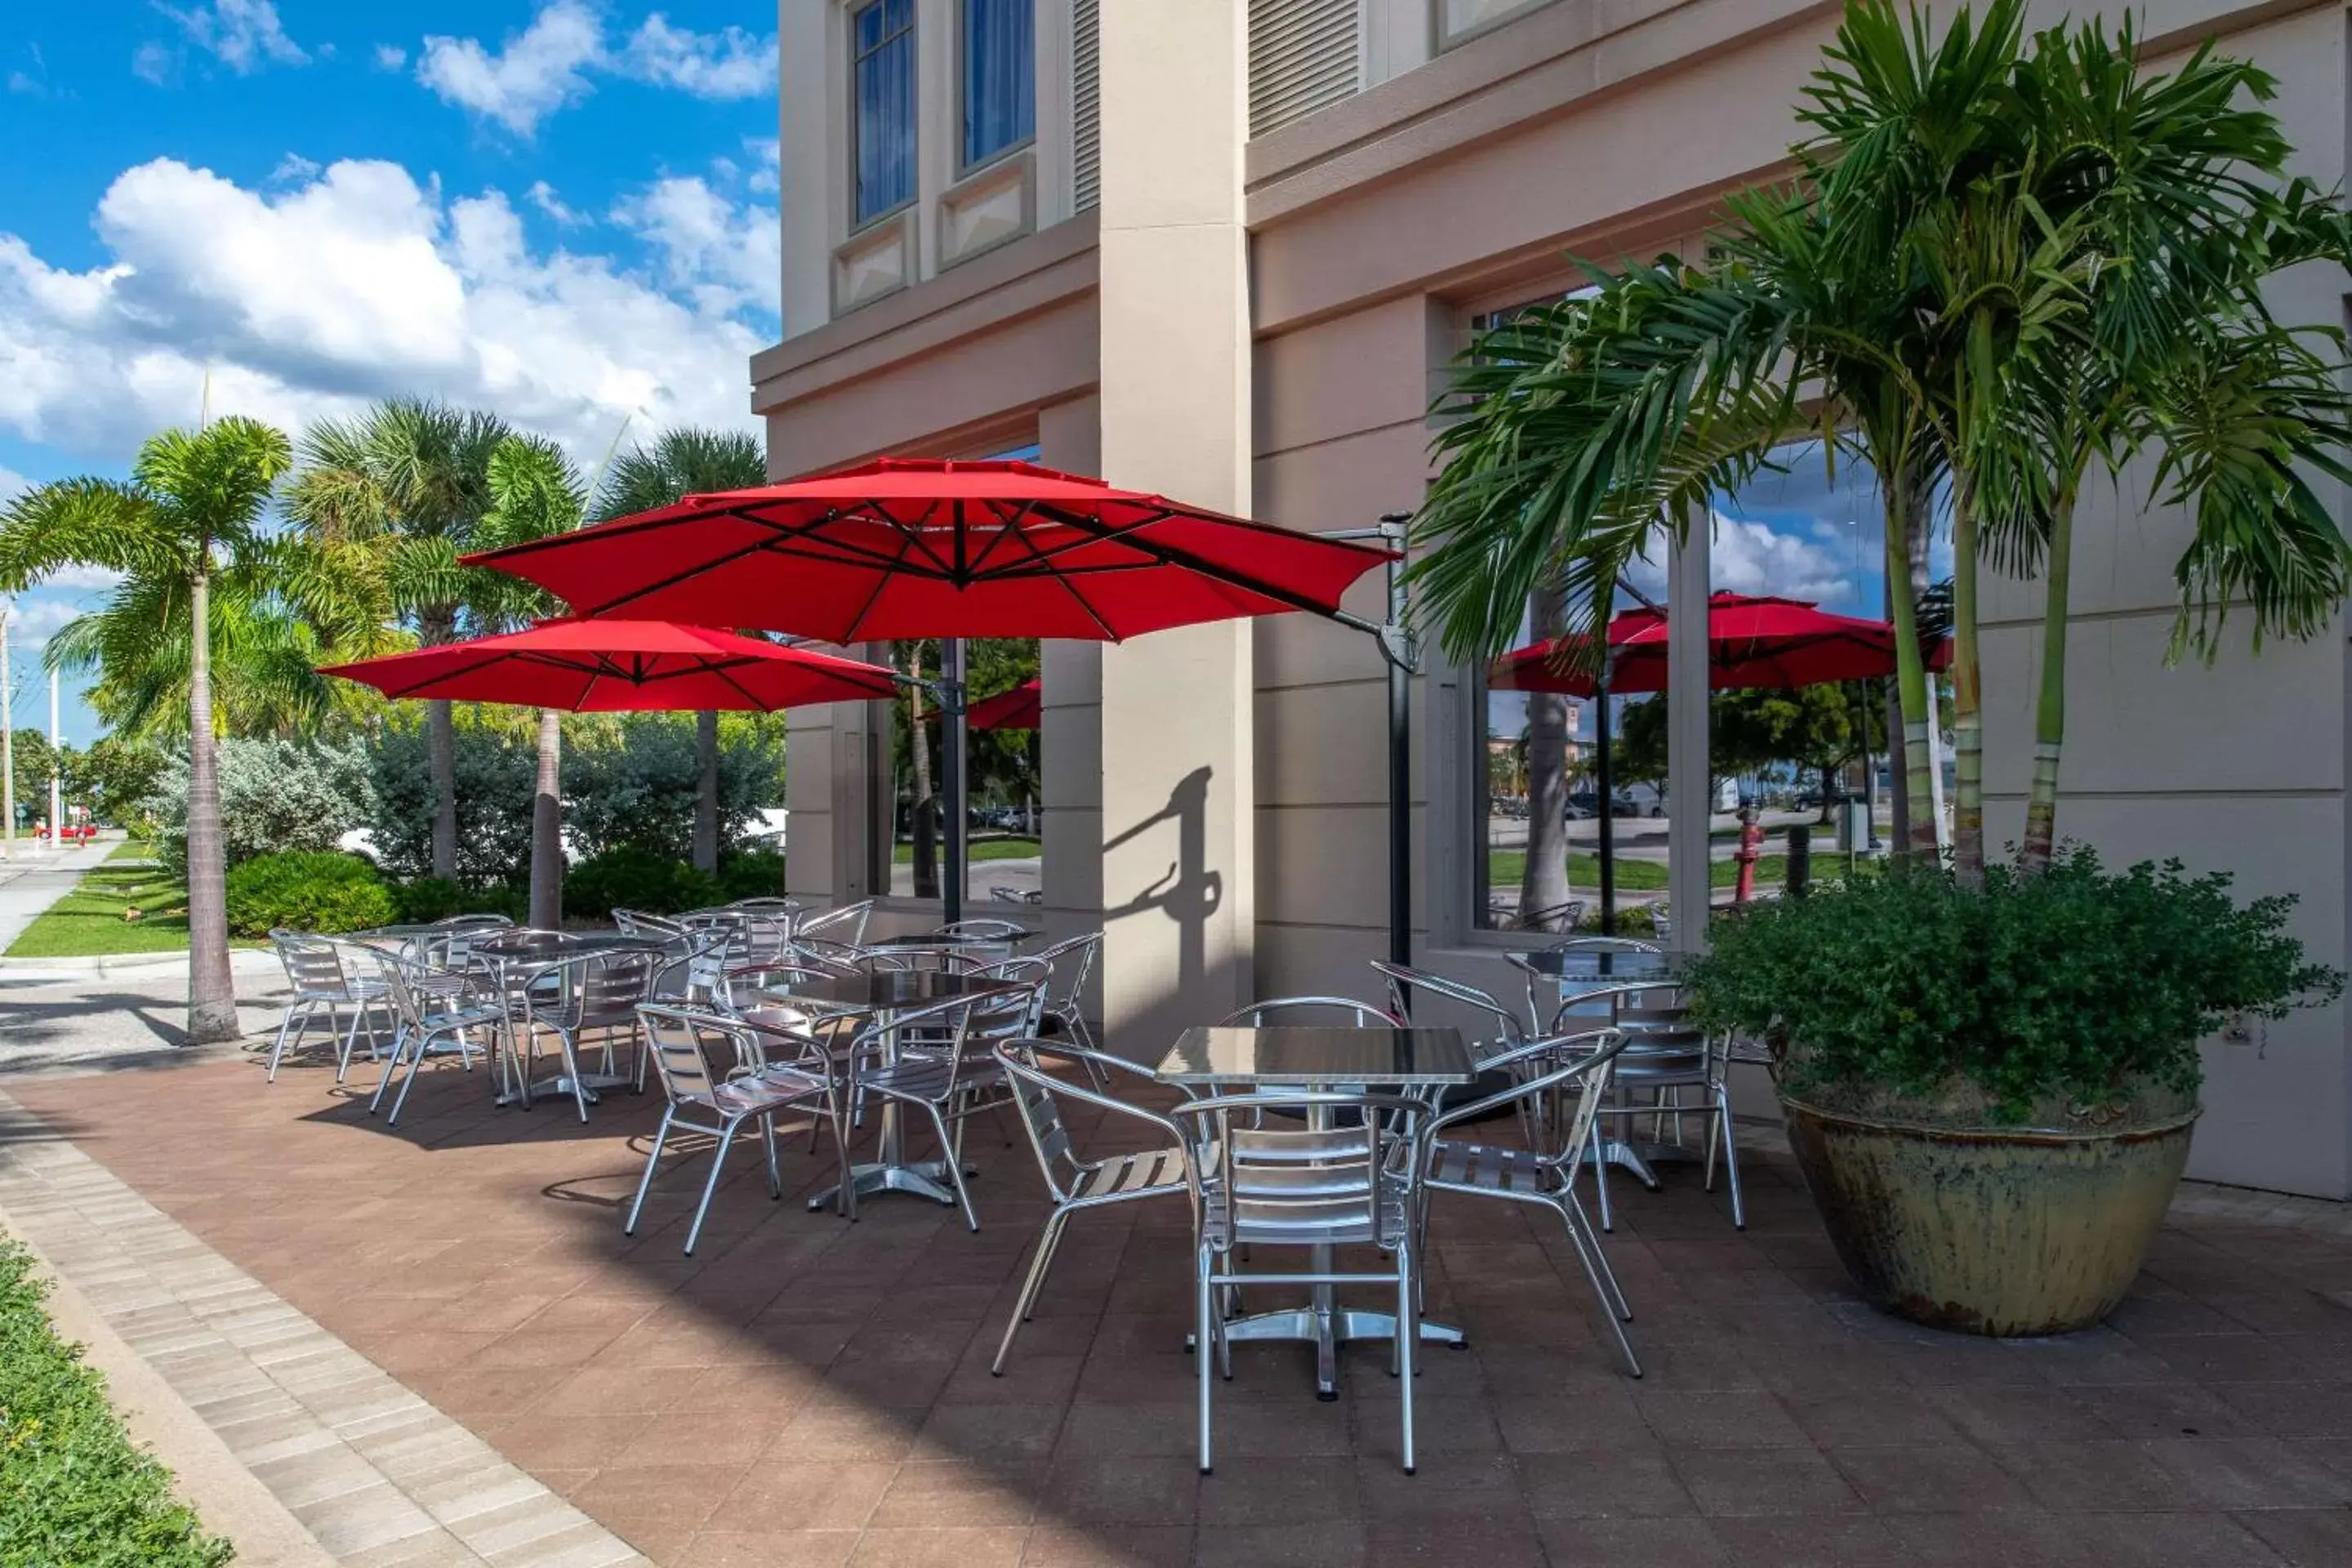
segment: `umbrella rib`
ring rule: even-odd
[[[1068,580],[1068,574],[1051,561],[1029,541],[1024,533],[1014,531],[1021,544],[1031,551],[1036,564],[1102,631],[1106,638],[1114,642],[1122,640],[1119,634],[1081,592]],[[1009,568],[996,574],[1000,581],[1021,575],[1016,569]]]
[[[513,656],[502,650],[486,655],[477,661],[457,669],[442,671],[420,679],[396,691],[385,688],[386,698],[396,700],[407,699],[411,693],[454,679],[459,679],[494,666],[503,658]]]
[[[1220,582],[1297,609],[1331,617],[1336,607],[1324,605],[1310,596],[1248,574],[1213,563],[1182,548],[1128,537],[1128,529],[1114,530],[1074,513],[1069,523],[1107,539],[1112,539],[1154,556],[1160,562],[1192,571],[1213,582]],[[1318,541],[1284,530],[1269,530],[1266,524],[1251,524],[1255,528],[1281,533],[1289,540],[1328,545],[1331,542]],[[1178,514],[1171,512],[1153,521],[1163,521]],[[1138,531],[1150,524],[1129,525]]]
[[[841,640],[845,644],[861,640],[856,635],[866,616],[871,613],[887,586],[897,563],[893,563],[887,568],[877,572],[873,589],[845,626],[846,635]],[[900,558],[902,562],[905,552],[912,546],[913,542],[902,532],[900,536]]]

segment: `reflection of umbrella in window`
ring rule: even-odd
[[[949,920],[959,918],[964,888],[965,782],[962,637],[1055,637],[1113,642],[1174,626],[1303,610],[1375,632],[1378,628],[1339,609],[1341,595],[1361,574],[1392,559],[1390,551],[1304,534],[1023,462],[890,459],[782,485],[687,498],[669,507],[467,558],[532,581],[570,603],[580,616],[659,616],[799,634],[833,643],[942,637]]]
[[[1833,615],[1801,600],[1717,592],[1708,598],[1708,685],[1711,689],[1789,689],[1893,676],[1895,669],[1895,635],[1890,623]],[[1597,716],[1597,833],[1604,930],[1613,925],[1614,896],[1609,696],[1664,692],[1668,683],[1668,623],[1664,608],[1648,604],[1616,615],[1608,625],[1605,657],[1597,668],[1577,656],[1585,650],[1577,637],[1528,645],[1495,659],[1487,674],[1488,689],[1601,697]],[[1928,668],[1939,671],[1949,664],[1952,645],[1946,638],[1928,650]]]
[[[1034,678],[1014,688],[971,704],[967,714],[967,723],[974,730],[1037,730],[1041,723],[1041,680]]]

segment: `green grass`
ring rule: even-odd
[[[88,872],[73,890],[36,919],[6,952],[10,957],[54,958],[184,951],[188,944],[185,883],[152,866],[117,866],[110,860]],[[128,922],[123,914],[131,906],[141,910],[141,920]]]
[[[969,858],[972,862],[1034,858],[1041,853],[1040,841],[1028,838],[1008,837],[1004,838],[975,838],[969,843]],[[899,842],[894,847],[894,864],[911,865],[914,847],[908,842]]]
[[[104,1568],[216,1568],[232,1558],[230,1542],[205,1534],[194,1512],[173,1497],[171,1473],[131,1442],[107,1399],[104,1377],[81,1363],[79,1350],[58,1341],[41,1306],[47,1288],[32,1276],[30,1254],[0,1237],[0,1563]]]
[[[1620,891],[1664,890],[1668,885],[1666,865],[1659,861],[1620,858],[1615,865],[1615,883]],[[1489,887],[1516,889],[1523,879],[1526,859],[1524,850],[1495,850],[1489,858]],[[1599,869],[1597,856],[1580,853],[1570,856],[1569,866],[1571,887],[1581,895],[1598,888]],[[1765,855],[1756,863],[1758,887],[1780,886],[1786,881],[1786,859],[1782,855]],[[1710,885],[1725,889],[1737,885],[1737,862],[1722,859],[1710,861]],[[1817,856],[1814,863],[1820,868],[1824,858]]]
[[[109,862],[115,861],[152,858],[154,846],[151,841],[131,837],[117,845],[108,857]]]

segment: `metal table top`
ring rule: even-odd
[[[1257,1027],[1198,1026],[1186,1031],[1152,1071],[1163,1082],[1200,1085],[1308,1087],[1318,1085],[1388,1086],[1469,1084],[1476,1079],[1476,1065],[1458,1028],[1276,1025]]]
[[[959,998],[985,996],[1015,988],[1017,983],[935,971],[880,971],[864,974],[827,978],[781,987],[760,989],[756,994],[765,1000],[817,1010],[882,1013],[895,1012]]]

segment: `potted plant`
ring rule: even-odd
[[[2198,1110],[2200,1038],[2340,995],[2344,975],[2309,962],[2284,929],[2291,900],[2232,900],[2227,874],[2188,877],[2177,861],[2110,874],[2089,847],[2063,848],[2040,876],[1993,867],[1979,891],[1938,870],[1904,867],[1752,910],[1721,928],[1692,974],[1694,1010],[1707,1024],[1769,1041],[1791,1145],[1842,1259],[1866,1300],[1930,1326],[2001,1335],[2050,1333],[2089,1325],[2115,1308],[2135,1276],[2181,1176]]]

